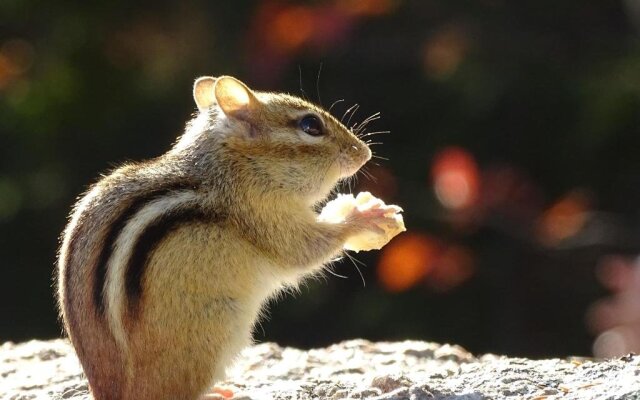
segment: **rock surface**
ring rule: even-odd
[[[221,385],[234,389],[236,400],[289,399],[410,399],[414,400],[431,399],[466,400],[489,399],[640,399],[640,356],[631,355],[617,359],[599,362],[579,359],[565,360],[533,360],[487,355],[475,357],[460,347],[415,341],[388,343],[374,343],[362,340],[352,340],[321,349],[305,351],[292,348],[283,348],[271,343],[260,344],[246,349],[229,372],[229,379]],[[89,399],[87,385],[74,352],[67,341],[59,339],[50,341],[32,341],[20,344],[6,343],[0,347],[0,398],[16,400],[37,399]]]

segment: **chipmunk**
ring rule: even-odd
[[[339,180],[351,176],[372,157],[368,146],[325,110],[291,95],[252,91],[242,82],[230,76],[198,78],[192,91],[199,111],[167,154],[146,162],[126,164],[98,180],[76,204],[62,238],[57,273],[59,308],[67,334],[75,348],[95,400],[194,400],[206,394],[210,385],[224,377],[225,369],[242,348],[250,343],[252,329],[266,301],[287,286],[294,286],[304,277],[320,272],[325,264],[340,254],[347,239],[390,223],[389,209],[378,206],[365,210],[353,209],[341,224],[320,221],[313,207],[325,199]]]

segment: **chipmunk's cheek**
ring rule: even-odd
[[[314,203],[321,200],[326,198],[334,187],[341,177],[341,169],[337,161],[331,164],[328,169],[325,169],[326,172],[320,179],[317,186],[311,195],[311,201]]]
[[[332,163],[327,172],[325,179],[328,183],[332,185],[336,182],[343,177],[341,164],[340,164],[339,160],[336,160],[336,161]]]

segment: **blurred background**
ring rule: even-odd
[[[167,1],[53,2],[2,0],[0,8],[0,341],[59,337],[51,282],[59,236],[75,198],[104,171],[124,161],[154,157],[167,150],[195,109],[190,92],[195,76],[233,74],[255,89],[285,91],[328,105],[343,98],[332,110],[339,117],[354,103],[361,105],[351,123],[381,111],[381,119],[370,124],[369,131],[391,131],[373,136],[379,160],[367,167],[372,179],[361,175],[353,192],[368,190],[388,202],[403,206],[408,230],[381,251],[354,255],[364,266],[344,261],[335,270],[340,275],[309,283],[300,294],[281,300],[257,329],[256,339],[307,348],[356,337],[378,340],[420,339],[460,344],[474,352],[495,352],[521,356],[614,355],[639,346],[640,284],[633,258],[640,250],[640,12],[640,1],[610,1],[403,0],[251,1],[215,2],[203,0]]]

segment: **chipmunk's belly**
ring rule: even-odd
[[[214,226],[200,226],[187,229],[179,229],[163,240],[152,255],[143,280],[143,292],[140,317],[144,322],[133,326],[145,327],[143,331],[132,330],[132,338],[140,348],[152,345],[171,350],[174,354],[165,354],[160,357],[174,358],[173,362],[183,362],[209,364],[213,380],[222,378],[226,368],[239,351],[251,342],[251,332],[266,299],[281,287],[280,278],[273,274],[274,268],[251,248],[236,238],[226,237]],[[182,354],[184,359],[176,359]]]

